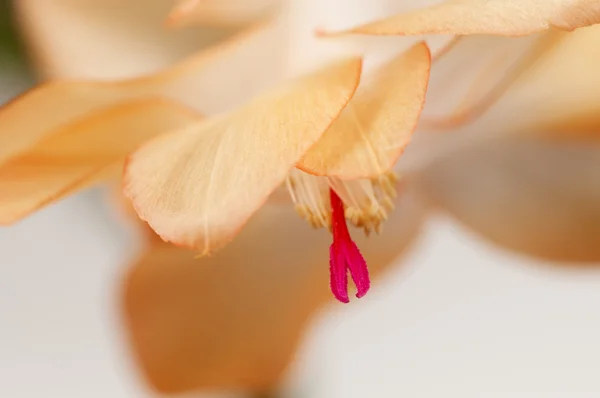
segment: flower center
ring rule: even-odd
[[[348,271],[357,287],[357,297],[363,297],[369,289],[370,283],[367,265],[356,245],[352,240],[348,230],[347,221],[360,228],[368,235],[373,231],[379,233],[381,225],[393,208],[393,199],[396,195],[395,185],[396,177],[391,173],[372,179],[346,181],[333,177],[316,177],[294,168],[287,177],[287,186],[297,212],[315,228],[329,227],[333,236],[333,242],[330,247],[330,278],[332,292],[338,300],[345,303],[349,302],[348,293]]]
[[[330,247],[330,284],[332,293],[340,302],[349,303],[348,288],[348,280],[347,275],[349,271],[357,289],[356,297],[363,297],[368,291],[370,287],[370,280],[367,265],[358,248],[351,238],[347,226],[343,202],[333,189],[330,189],[331,215],[331,222],[333,241]]]
[[[382,223],[387,219],[389,213],[393,208],[393,200],[396,195],[395,183],[397,179],[394,174],[388,173],[373,179],[347,181],[332,177],[316,177],[295,169],[290,172],[287,181],[287,187],[298,214],[316,228],[331,227],[331,220],[329,198],[329,189],[333,188],[342,199],[345,204],[345,218],[355,226],[364,230],[365,234],[368,235],[373,231],[379,234]]]

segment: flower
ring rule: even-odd
[[[215,387],[269,389],[276,383],[293,354],[302,331],[312,315],[330,296],[323,281],[327,271],[321,262],[326,256],[329,238],[324,231],[315,232],[295,214],[289,205],[274,201],[259,212],[236,240],[216,255],[197,260],[188,252],[150,238],[148,251],[131,270],[124,286],[124,312],[135,354],[151,385],[163,392]],[[36,110],[40,121],[49,122],[61,111],[69,112],[54,123],[21,125],[22,131],[45,136],[40,142],[33,136],[29,142],[17,142],[13,136],[5,136],[7,163],[3,163],[2,186],[2,212],[5,222],[15,221],[44,205],[102,179],[117,178],[127,152],[159,130],[196,121],[201,115],[166,99],[143,98],[132,102],[122,102],[80,115],[76,106],[82,101],[95,105],[87,91],[77,92],[80,88],[108,87],[107,94],[137,89],[135,85],[90,84],[90,78],[110,80],[112,70],[117,74],[124,55],[118,51],[107,58],[116,64],[104,75],[94,56],[70,57],[80,66],[60,64],[67,57],[69,46],[61,46],[68,38],[85,36],[78,28],[99,27],[86,21],[100,12],[92,3],[79,3],[82,8],[70,8],[75,15],[68,35],[63,35],[60,29],[33,32],[31,41],[53,37],[54,55],[38,66],[44,74],[86,80],[77,82],[45,83],[3,109],[4,122],[27,122],[15,109],[29,113]],[[247,48],[250,43],[262,44],[271,31],[261,25],[149,79],[136,79],[137,84],[162,84],[181,89],[177,94],[194,100],[193,105],[209,112],[227,106],[227,86],[235,93],[254,90],[248,83],[262,84],[275,71],[256,68],[247,70],[254,80],[249,82],[243,73],[236,81],[231,74],[238,68],[227,56],[241,57],[249,68],[256,49],[267,61],[271,51],[261,47]],[[416,197],[411,187],[406,187],[398,199],[385,236],[373,242],[359,235],[355,238],[370,266],[371,275],[376,275],[400,255],[415,237],[427,209]],[[49,18],[53,15],[51,6],[40,14],[27,14],[35,22],[35,16]],[[193,79],[199,92],[212,93],[210,98],[198,98],[190,83]],[[131,10],[120,8],[115,2],[110,9],[131,16]],[[39,107],[29,102],[41,92]],[[241,331],[249,331],[250,340],[240,338]],[[124,20],[123,16],[114,16],[105,23]],[[89,42],[101,33],[88,34]],[[255,74],[261,71],[265,74],[261,81]],[[66,99],[67,104],[56,104],[57,99]],[[203,287],[196,284],[213,280]],[[58,65],[48,72],[47,65]],[[106,46],[110,49],[120,50],[118,46]],[[90,70],[86,76],[76,73]],[[38,112],[50,108],[44,116]]]
[[[185,167],[192,166],[213,176],[196,185],[174,183],[174,192],[186,186],[193,189],[189,197],[198,196],[199,201],[178,212],[179,221],[191,224],[175,226],[168,221],[162,227],[155,225],[163,216],[159,215],[148,221],[163,238],[207,253],[226,244],[286,176],[289,170],[304,156],[301,167],[336,178],[363,177],[365,182],[336,183],[347,195],[355,195],[352,219],[370,232],[385,216],[389,193],[382,190],[390,183],[382,173],[390,168],[408,143],[424,101],[430,62],[429,49],[423,44],[416,44],[410,50],[395,57],[374,73],[372,84],[364,84],[352,103],[346,107],[358,85],[362,63],[360,58],[350,55],[276,87],[272,91],[257,97],[239,110],[219,114],[207,122],[189,123],[194,116],[180,105],[164,98],[151,98],[165,95],[199,109],[198,99],[179,88],[194,85],[199,90],[216,82],[212,73],[223,73],[223,57],[204,55],[151,77],[115,83],[51,83],[8,105],[5,117],[15,116],[36,101],[59,97],[67,102],[46,107],[51,118],[37,131],[23,136],[31,144],[42,135],[60,142],[40,143],[45,147],[68,146],[76,153],[87,152],[81,146],[96,140],[91,150],[98,152],[79,165],[66,186],[53,187],[57,194],[79,185],[81,180],[97,178],[105,165],[118,164],[123,155],[158,132],[189,124],[181,133],[169,135],[165,142],[154,141],[152,145],[164,146],[163,156],[170,146],[176,152],[183,146],[193,150],[187,159],[183,154],[175,154]],[[272,54],[266,61],[280,68],[286,46],[280,39],[294,13],[286,13],[244,39],[230,43],[228,60],[231,66],[232,56],[244,56],[250,45]],[[289,181],[297,187],[295,194],[300,208],[305,207],[307,217],[317,220],[324,226],[329,220],[327,208],[317,204],[323,200],[319,192],[301,191],[318,181],[298,171]],[[128,178],[135,171],[153,164],[143,164],[139,153],[129,161],[127,191],[133,196],[144,197],[138,178]],[[250,67],[240,83],[247,85],[247,79],[264,84],[277,84],[282,73],[269,71],[262,81],[253,73],[265,74],[265,65],[261,63],[254,71]],[[345,152],[361,162],[351,162],[338,155],[335,162],[323,162],[323,158],[332,158],[337,144],[358,141]],[[26,202],[19,191],[16,206],[28,207],[21,212],[9,207],[10,218],[18,217],[42,202]],[[128,130],[139,132],[127,142],[114,143]],[[213,111],[208,113],[220,112],[217,95],[209,97]],[[86,120],[73,128],[64,124],[77,118]],[[281,125],[290,128],[293,133],[281,139]],[[19,150],[18,143],[13,141],[6,158]],[[244,93],[236,92],[235,103],[243,102]],[[112,133],[100,135],[96,131],[105,130],[110,124]],[[314,148],[307,152],[327,130],[328,134]],[[47,133],[51,128],[64,129],[62,133]],[[335,294],[341,298],[348,294],[343,289]],[[372,125],[366,135],[361,129],[368,124]],[[201,73],[197,65],[206,62]],[[161,167],[165,177],[171,172]],[[368,179],[372,176],[378,178],[374,183]],[[77,138],[72,138],[71,131],[76,131]],[[238,200],[242,192],[246,200]],[[222,47],[212,51],[224,52]]]
[[[325,188],[325,196],[317,178],[298,171],[288,172],[304,156],[299,167],[334,178],[345,190],[354,190],[346,194],[346,198],[356,197],[354,203],[347,201],[349,209],[356,213],[355,223],[369,230],[376,227],[386,215],[387,186],[392,184],[381,173],[389,169],[407,143],[423,103],[429,67],[429,53],[424,45],[418,45],[384,67],[373,83],[346,105],[353,94],[360,72],[360,60],[352,59],[335,64],[297,81],[284,89],[258,97],[246,106],[236,111],[190,127],[180,132],[163,136],[145,146],[130,158],[124,184],[127,195],[132,199],[138,213],[165,240],[201,251],[206,254],[225,245],[287,176],[291,193],[301,213],[314,225],[324,227],[330,222],[330,210],[325,202],[330,191],[333,202],[338,194]],[[332,284],[334,294],[342,301],[348,302],[345,284]],[[345,143],[351,143],[347,158],[343,153],[336,162],[329,163],[324,159],[332,159]],[[332,273],[335,268],[333,258],[343,254],[334,252],[344,246],[332,245]],[[340,177],[363,177],[359,182],[341,182]],[[205,176],[191,185],[188,178],[195,175]],[[380,113],[371,113],[369,107],[380,105]],[[364,260],[358,255],[354,257],[365,268]],[[149,185],[146,176],[152,176],[153,182]],[[348,111],[337,117],[345,106]],[[366,145],[357,140],[362,136]],[[402,111],[403,102],[409,105]],[[327,134],[317,143],[323,133]]]
[[[369,286],[366,264],[359,251],[335,218],[335,205],[344,191],[331,180],[365,182],[371,186],[361,192],[362,196],[368,196],[369,189],[383,193],[359,206],[353,206],[351,193],[345,196],[346,218],[367,229],[377,228],[386,215],[386,185],[391,185],[385,176],[407,144],[421,108],[426,75],[410,76],[410,72],[428,69],[428,65],[417,44],[401,56],[399,60],[387,63],[376,79],[374,94],[357,93],[348,103],[331,98],[320,104],[312,95],[318,92],[316,87],[340,83],[336,91],[350,87],[351,78],[343,82],[333,78],[344,76],[343,69],[334,69],[326,80],[317,75],[315,87],[311,87],[312,80],[304,80],[300,86],[311,94],[294,87],[268,98],[260,97],[239,110],[175,134],[164,135],[146,144],[130,158],[125,175],[125,193],[132,201],[139,215],[165,240],[198,250],[205,254],[228,243],[253,213],[282,181],[293,165],[315,176],[327,176],[331,189],[318,182],[318,177],[303,175],[300,185],[294,178],[294,171],[289,178],[291,195],[310,222],[321,227],[333,223],[334,240],[330,254],[331,287],[334,295],[342,302],[347,302],[346,274],[349,270],[358,290],[357,296],[364,296]],[[459,28],[474,25],[467,33],[496,33],[518,35],[548,29],[551,24],[567,30],[595,22],[596,11],[589,2],[585,10],[595,12],[581,18],[580,7],[573,15],[570,8],[542,5],[538,2],[525,3],[525,7],[493,2],[486,5],[461,3],[457,12],[455,2],[442,5],[425,14],[435,18],[435,10],[452,22],[464,16],[467,8],[467,19],[449,26],[433,22],[433,26],[444,26],[444,33],[464,33]],[[525,10],[525,14],[537,16],[525,19],[524,26],[506,26],[505,16]],[[281,126],[292,126],[305,136],[297,135],[305,144],[282,135]],[[306,113],[312,113],[307,120],[316,135],[308,135],[297,122],[297,117]],[[315,109],[324,110],[338,103],[345,110],[338,116],[340,108],[334,107],[325,119],[319,120]],[[303,108],[305,94],[316,107]],[[485,21],[490,12],[499,19],[495,23]],[[478,16],[478,24],[474,23],[472,14]],[[308,199],[298,199],[302,191]],[[331,207],[326,204],[329,191]],[[415,33],[431,33],[424,29]],[[403,76],[395,82],[394,76]],[[243,194],[245,201],[238,201]]]
[[[164,393],[225,385],[269,389],[286,366],[309,315],[325,300],[321,281],[328,237],[320,231],[311,232],[292,215],[288,204],[264,205],[242,230],[242,226],[269,195],[281,196],[276,187],[286,179],[301,214],[318,227],[333,223],[332,276],[334,294],[345,302],[344,268],[352,270],[361,295],[366,289],[365,269],[344,229],[338,197],[347,203],[344,217],[370,231],[382,222],[392,180],[386,173],[407,145],[420,111],[429,69],[429,50],[422,44],[393,40],[394,52],[411,48],[368,72],[355,93],[362,61],[344,43],[310,39],[314,29],[331,34],[322,21],[290,19],[289,24],[265,23],[171,67],[163,57],[150,76],[117,82],[92,83],[93,72],[81,77],[69,58],[48,52],[41,65],[63,65],[68,75],[87,80],[45,84],[16,100],[0,111],[0,219],[11,223],[51,201],[102,179],[104,171],[116,179],[127,155],[142,143],[147,143],[130,158],[126,186],[139,211],[163,237],[206,251],[232,242],[213,256],[193,261],[189,252],[156,241],[129,274],[124,292],[127,321],[138,358],[153,385]],[[582,223],[571,214],[596,214],[594,191],[574,178],[592,170],[593,150],[579,140],[593,137],[597,77],[591,72],[598,61],[593,45],[597,27],[566,34],[546,31],[520,39],[470,37],[458,39],[434,54],[434,64],[423,127],[398,164],[401,175],[400,194],[379,238],[354,237],[372,273],[390,263],[414,236],[428,205],[415,198],[425,198],[504,246],[553,259],[573,258],[584,261],[598,258],[596,223]],[[571,182],[578,191],[556,207],[535,184],[541,176],[528,177],[523,171],[535,167],[528,155],[545,166],[564,156],[565,169],[574,164],[564,145],[549,140],[558,134],[576,143],[570,145],[577,158],[588,159],[563,176],[556,172],[543,177],[555,193]],[[521,24],[517,31],[490,29],[489,12],[467,14],[480,21],[470,33],[523,33]],[[294,126],[293,142],[279,143],[280,126]],[[369,145],[361,144],[353,115],[361,125],[377,126],[366,131]],[[304,0],[285,4],[298,7],[281,16],[280,22],[300,13]],[[240,330],[249,333],[256,349],[239,342]],[[440,98],[451,111],[430,116]],[[31,17],[39,39],[51,33]],[[494,187],[499,172],[510,189],[481,189]],[[548,28],[535,19],[527,34]],[[452,132],[427,132],[426,126],[454,128]],[[448,27],[447,33],[462,34],[463,23]],[[505,168],[519,160],[523,163],[517,172]],[[482,172],[483,177],[464,179],[465,173]],[[293,53],[283,32],[292,33]],[[443,93],[448,84],[459,100]],[[172,186],[167,197],[158,182]],[[170,21],[184,23],[185,12]],[[452,62],[460,66],[459,74],[453,74]],[[554,217],[559,207],[566,216]],[[548,89],[562,94],[549,97]]]

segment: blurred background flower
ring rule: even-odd
[[[274,206],[269,217],[291,217],[289,235],[275,234],[255,245],[253,229],[268,230],[258,217],[236,242],[201,271],[185,252],[160,243],[128,271],[121,266],[136,255],[139,235],[122,223],[100,191],[84,193],[44,210],[15,226],[0,231],[0,315],[0,369],[3,375],[0,393],[9,396],[147,396],[151,393],[137,372],[123,327],[128,325],[144,367],[159,366],[159,373],[189,388],[199,385],[218,389],[251,385],[255,393],[281,391],[281,395],[323,397],[420,395],[425,396],[591,396],[600,391],[594,360],[600,352],[596,337],[600,327],[594,304],[598,302],[600,275],[596,269],[538,267],[540,262],[498,250],[439,214],[427,222],[424,237],[403,261],[407,266],[388,271],[371,296],[348,308],[328,307],[303,334],[310,313],[327,295],[320,264],[300,270],[307,283],[269,258],[271,244],[283,254],[290,242],[301,241],[317,251],[326,251],[326,242],[311,244],[314,234],[306,225]],[[414,176],[423,196],[491,240],[515,250],[574,265],[570,261],[597,261],[594,147],[588,142],[544,142],[504,139],[456,149],[457,156],[437,160]],[[50,38],[51,30],[41,30],[49,56],[35,51],[35,39],[28,37],[37,71],[44,76],[90,77],[107,79],[154,71],[204,45],[203,39],[181,50],[179,44],[206,36],[181,30],[171,43],[154,30],[172,4],[150,7],[134,2],[97,3],[73,0],[53,3],[56,8],[25,1],[19,3],[35,23],[65,24],[65,36]],[[28,85],[28,77],[13,34],[2,73],[3,91],[12,95]],[[410,232],[421,222],[422,207],[410,191],[402,197],[410,205],[395,213],[397,224]],[[127,28],[136,28],[94,51],[91,42]],[[124,323],[118,299],[124,277],[126,281],[126,318]],[[566,47],[591,50],[594,34],[589,41],[569,41]],[[582,70],[554,62],[556,76]],[[301,336],[303,344],[292,366],[283,374]],[[290,269],[298,272],[303,253],[291,256],[300,263]],[[241,259],[263,267],[244,269]],[[392,242],[408,243],[411,233]],[[373,246],[374,254],[386,255],[386,250]],[[545,68],[529,76],[544,76]],[[525,79],[524,91],[533,84]],[[585,126],[593,132],[594,123]]]

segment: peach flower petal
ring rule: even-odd
[[[246,101],[279,79],[277,72],[283,49],[278,40],[279,27],[274,24],[263,24],[159,73],[142,78],[113,82],[73,81],[59,81],[43,84],[23,94],[0,108],[0,164],[9,157],[17,155],[36,143],[71,124],[90,117],[109,108],[130,102],[160,97],[177,101],[208,115],[222,112]],[[239,69],[238,64],[244,64],[245,68]]]
[[[430,34],[448,34],[463,35],[482,34],[512,36],[522,36],[553,28],[570,31],[578,28],[600,23],[600,3],[595,0],[449,0],[438,4],[397,15],[350,29],[346,31],[330,33],[335,35],[353,33],[375,35],[402,35],[406,36]]]
[[[130,157],[125,176],[125,193],[131,199],[140,218],[146,221],[163,239],[207,254],[227,244],[282,181],[304,153],[316,142],[339,115],[353,95],[359,82],[362,63],[361,58],[350,58],[335,63],[265,92],[234,112],[221,115],[177,132],[159,137],[145,145]]]
[[[425,43],[418,43],[404,53],[383,65],[380,69],[374,72],[372,81],[364,81],[354,97],[339,117],[325,133],[315,146],[310,149],[297,167],[312,174],[334,176],[344,179],[368,178],[380,175],[390,170],[408,144],[415,129],[424,104],[431,62],[430,51]]]
[[[143,100],[128,105],[115,107],[67,126],[49,137],[36,143],[25,151],[0,163],[0,224],[8,224],[14,222],[51,203],[103,179],[120,177],[125,159],[128,154],[147,140],[168,130],[185,126],[200,119],[197,113],[179,105],[163,100]]]

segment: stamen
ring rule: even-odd
[[[347,181],[332,177],[318,177],[310,175],[294,168],[290,173],[287,179],[287,186],[296,209],[300,216],[305,219],[315,228],[331,227],[331,221],[329,201],[329,188],[333,188],[345,204],[345,218],[355,226],[363,229],[367,236],[374,231],[379,234],[382,223],[387,219],[388,215],[393,208],[393,200],[396,195],[396,188],[397,177],[392,173],[387,173],[376,178]]]
[[[394,209],[393,200],[396,196],[396,187],[397,178],[392,172],[372,179],[347,181],[332,177],[329,178],[330,184],[347,205],[345,212],[346,218],[355,226],[363,229],[367,236],[373,231],[379,234],[382,223],[387,219],[388,214]]]
[[[328,227],[330,223],[329,205],[327,199],[329,187],[326,179],[321,177],[315,177],[295,169],[290,172],[287,178],[286,182],[288,189],[296,210],[300,216],[308,221],[313,227],[318,228]]]
[[[356,298],[361,298],[367,293],[370,287],[370,280],[367,265],[358,248],[351,238],[347,226],[343,202],[333,189],[330,190],[331,213],[333,242],[330,247],[330,284],[333,295],[340,301],[344,303],[349,303],[348,290],[348,281],[347,274],[349,270],[357,290]]]

